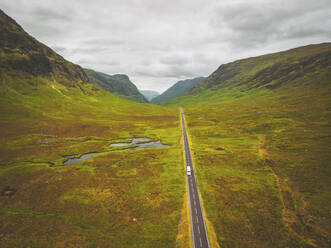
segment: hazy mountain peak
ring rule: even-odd
[[[160,95],[160,93],[156,91],[150,90],[140,90],[141,94],[143,94],[145,98],[149,101],[150,101],[156,97]]]
[[[153,99],[152,102],[153,103],[159,103],[163,102],[168,101],[176,97],[182,96],[189,92],[192,88],[201,82],[206,78],[203,77],[198,77],[196,78],[183,80],[179,81],[172,86],[160,95]]]

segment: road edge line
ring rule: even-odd
[[[182,150],[183,152],[184,168],[186,184],[187,188],[186,193],[188,197],[189,215],[190,216],[189,227],[191,235],[190,247],[196,248],[195,247],[194,234],[192,226],[193,221],[192,216],[190,200],[190,192],[188,179],[186,173],[186,165],[187,167],[186,160],[186,156],[184,140],[183,130],[182,117],[181,112],[182,114],[182,108],[179,108],[179,112],[181,129]]]
[[[208,247],[210,247],[209,237],[209,233],[205,222],[205,218],[207,218],[206,216],[203,202],[201,201],[200,192],[199,190],[197,177],[195,175],[195,179],[197,184],[197,191],[202,211],[201,211],[202,213],[203,221],[206,232]],[[189,130],[186,123],[186,133],[189,143],[190,149],[192,149],[192,142],[189,134]],[[196,175],[195,162],[192,150],[191,153],[192,165],[195,173]],[[183,114],[184,122],[187,123],[186,120],[185,115],[184,117],[184,113],[182,110]],[[182,127],[182,122],[181,125]],[[185,153],[185,148],[184,151]],[[186,159],[185,162],[186,164]],[[191,218],[192,220],[192,215]],[[183,132],[183,129],[182,130]]]

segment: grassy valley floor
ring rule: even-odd
[[[198,183],[208,218],[214,226],[220,247],[329,247],[331,228],[330,208],[331,204],[330,185],[331,170],[329,163],[331,158],[329,150],[331,139],[330,118],[330,94],[326,94],[313,87],[300,91],[288,87],[275,91],[257,90],[253,93],[240,96],[223,91],[217,95],[218,101],[206,101],[217,97],[214,92],[207,93],[182,99],[189,131],[192,141]]]
[[[178,109],[155,106],[127,101],[94,88],[90,84],[77,88],[66,88],[41,78],[19,79],[12,79],[4,72],[2,80],[0,105],[1,109],[0,132],[1,138],[0,159],[0,246],[4,248],[23,247],[175,247],[185,193],[185,176],[180,144],[181,134]],[[109,143],[125,141],[134,137],[147,137],[171,146],[154,148],[126,151],[118,147],[110,147]],[[63,166],[63,162],[71,156],[78,156],[90,152],[99,152],[93,158],[74,165]]]

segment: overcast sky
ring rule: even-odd
[[[56,51],[67,59],[84,67],[110,74],[122,73],[127,74],[139,89],[149,89],[161,92],[179,80],[200,76],[207,76],[214,71],[222,64],[238,59],[292,48],[297,46],[331,41],[331,0],[325,0],[138,0],[0,0],[0,8],[17,21],[30,34]]]

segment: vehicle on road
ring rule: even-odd
[[[191,170],[190,166],[187,166],[187,175],[191,175]]]

